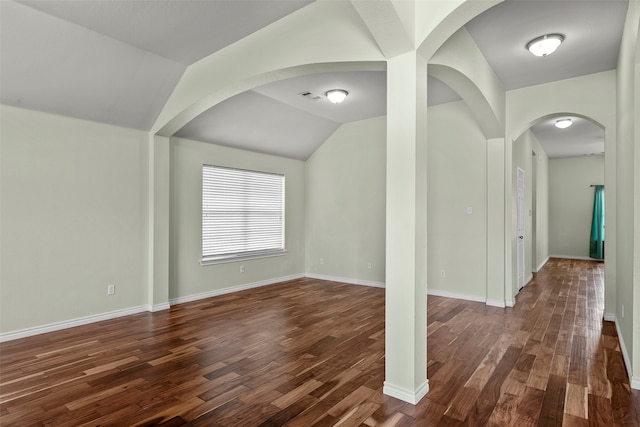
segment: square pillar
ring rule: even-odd
[[[387,70],[387,109],[386,222],[386,359],[384,393],[415,405],[428,391],[426,345],[427,323],[426,315],[427,271],[427,173],[426,140],[427,107],[426,92],[427,79],[426,62],[413,51],[389,60]]]
[[[149,207],[148,272],[148,311],[157,311],[169,308],[169,248],[170,172],[170,138],[157,135],[150,135],[149,144],[149,171],[148,202]]]

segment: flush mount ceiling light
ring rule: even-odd
[[[565,119],[560,119],[555,122],[555,126],[560,129],[564,129],[570,127],[572,124],[572,120],[569,118],[563,118]]]
[[[546,56],[554,52],[560,45],[564,41],[564,36],[561,34],[547,34],[534,39],[527,43],[526,47],[533,55],[541,57]]]
[[[332,103],[337,104],[338,104],[344,101],[344,100],[348,94],[349,93],[345,90],[339,89],[334,89],[327,91],[325,95]]]

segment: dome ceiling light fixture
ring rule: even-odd
[[[562,118],[564,119],[560,119],[556,120],[555,125],[556,127],[560,129],[564,129],[569,127],[572,125],[572,121],[571,118]]]
[[[334,89],[327,91],[325,95],[332,103],[337,104],[338,104],[344,101],[344,100],[348,94],[349,93],[345,90],[341,89]]]
[[[526,48],[534,55],[539,57],[543,57],[555,52],[555,51],[565,39],[564,35],[560,34],[547,34],[536,38],[532,40],[526,44]]]

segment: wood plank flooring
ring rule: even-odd
[[[303,279],[174,306],[166,312],[144,313],[0,344],[0,424],[4,426],[131,426],[135,425],[188,426],[550,426],[640,426],[640,393],[630,388],[613,322],[603,322],[603,264],[593,262],[552,259],[518,295],[516,308],[501,309],[474,302],[430,296],[428,300],[428,375],[431,391],[416,407],[382,394],[384,375],[384,290],[310,279]]]

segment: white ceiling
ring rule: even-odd
[[[138,48],[184,65],[189,65],[231,44],[310,3],[313,0],[215,0],[211,1],[193,0],[149,0],[145,1],[127,0],[78,0],[74,1],[62,0],[22,0],[21,3],[67,21]]]
[[[510,0],[493,7],[477,17],[465,26],[506,90],[514,89],[615,69],[628,5],[627,0],[553,0]],[[550,158],[567,157],[600,154],[604,153],[604,131],[596,125],[582,118],[573,118],[574,125],[566,129],[559,129],[554,126],[555,120],[561,116],[547,119],[532,127],[532,131]],[[526,44],[536,37],[552,33],[564,34],[565,39],[556,52],[546,57],[535,57],[526,50]]]
[[[386,73],[382,71],[363,71],[359,72],[337,72],[312,74],[270,83],[238,95],[220,103],[197,117],[176,133],[177,136],[229,146],[305,160],[342,124],[386,114]],[[326,91],[337,88],[348,88],[349,95],[342,104],[333,104],[325,96]],[[300,95],[310,92],[309,96]]]
[[[588,120],[579,117],[563,116],[548,118],[537,123],[531,129],[539,141],[544,141],[544,147],[545,151],[550,158],[558,158],[575,157],[577,152],[580,155],[600,155],[604,154],[604,132],[602,128]],[[571,118],[573,125],[565,129],[560,129],[555,126],[556,121],[561,118],[570,118]]]
[[[2,0],[0,4],[0,50],[1,54],[0,89],[0,101],[5,104],[49,112],[116,125],[147,130],[152,126],[166,101],[185,69],[183,65],[104,35],[12,1]],[[81,2],[65,2],[69,4],[78,4]]]
[[[460,96],[442,81],[432,76],[428,75],[427,78],[427,90],[428,94],[427,105],[430,106],[461,100]]]
[[[491,66],[506,90],[508,90],[615,69],[628,3],[620,0],[525,0],[511,0],[500,4],[488,10],[465,25],[468,31]],[[564,35],[565,39],[556,52],[546,57],[535,57],[526,50],[526,44],[534,38],[551,33],[559,33]]]
[[[1,26],[0,99],[2,103],[133,128],[149,130],[188,65],[307,5],[311,0],[203,1],[68,0],[26,1],[1,0],[0,4]],[[269,84],[229,99],[199,116],[177,133],[181,136],[295,158],[305,159],[342,123],[386,113],[386,85],[384,71],[317,74]],[[506,88],[513,89],[615,68],[627,2],[620,0],[597,1],[593,0],[509,0],[484,13],[465,26]],[[567,36],[557,53],[544,58],[534,58],[523,47],[532,38],[550,32],[560,32]],[[343,104],[333,105],[323,98],[313,102],[298,94],[307,90],[320,95],[333,86],[350,90],[350,95]],[[439,80],[429,78],[429,105],[458,100],[458,96]],[[545,131],[543,122],[532,129],[549,154],[554,155],[558,136]],[[594,135],[577,124],[563,132],[564,137],[586,141]],[[591,152],[595,149],[584,144],[584,149],[575,149],[573,155],[583,154],[580,150]]]
[[[144,130],[150,129],[188,65],[262,28],[308,4],[311,0],[244,0],[240,1],[160,0],[139,1],[135,0],[66,0],[26,1],[0,0],[0,48],[1,54],[0,103],[60,114],[73,117]]]

